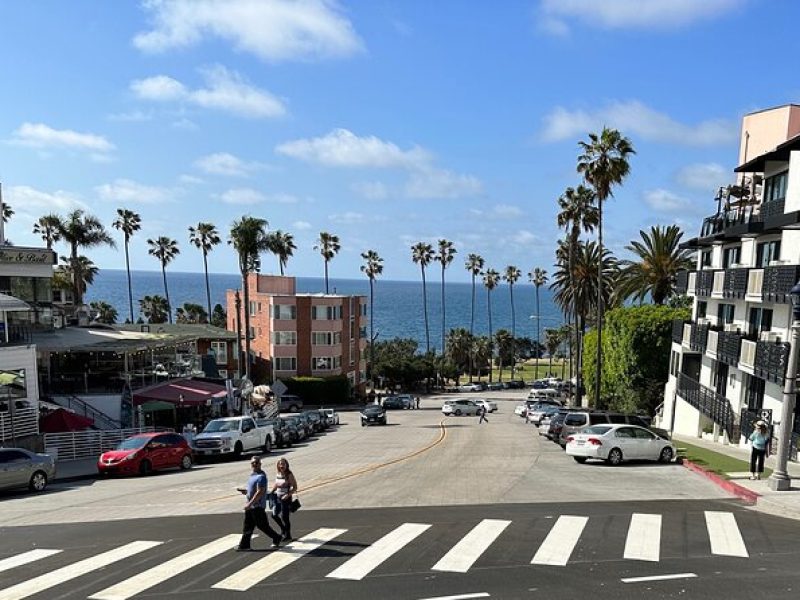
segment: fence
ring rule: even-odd
[[[9,412],[0,412],[0,442],[6,443],[14,440],[14,439],[38,434],[38,409],[35,408],[15,409],[13,415]]]
[[[146,427],[111,430],[88,430],[76,432],[50,433],[44,435],[45,452],[56,454],[59,460],[77,460],[91,458],[98,458],[101,453],[114,449],[121,441],[135,434],[158,431],[174,431],[170,429],[151,427]]]

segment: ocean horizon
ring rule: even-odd
[[[378,342],[400,337],[416,339],[421,350],[425,350],[425,330],[421,281],[377,280],[374,286],[374,325]],[[85,295],[85,302],[104,301],[118,309],[118,322],[124,322],[129,314],[126,270],[102,269]],[[203,272],[167,272],[167,280],[173,309],[190,302],[206,307],[206,292]],[[446,331],[457,327],[470,328],[472,283],[445,281]],[[536,306],[534,285],[520,280],[514,287],[514,306],[516,314],[515,336],[536,339]],[[139,317],[138,300],[147,295],[164,295],[161,271],[131,271],[134,303],[134,321]],[[441,282],[435,280],[427,283],[429,327],[432,348],[441,349]],[[511,330],[512,322],[509,286],[505,283],[498,286],[491,294],[493,333],[502,328]],[[212,307],[218,303],[225,307],[226,290],[239,288],[242,280],[238,274],[209,273]],[[564,319],[552,299],[552,292],[544,285],[540,290],[541,332],[550,327],[558,327]],[[476,281],[474,330],[476,335],[485,335],[488,330],[487,292],[481,281]],[[366,277],[362,279],[330,278],[329,286],[332,293],[369,296],[369,282]],[[324,293],[324,277],[296,277],[297,291],[301,293]]]

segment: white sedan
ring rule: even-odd
[[[618,465],[625,460],[653,460],[666,463],[671,462],[676,455],[675,448],[671,442],[656,435],[644,427],[622,424],[609,424],[605,425],[594,425],[567,437],[566,453],[582,464],[588,459],[601,459],[612,465]]]
[[[458,391],[463,392],[475,392],[480,391],[484,388],[480,384],[476,383],[467,383],[458,386]]]
[[[489,414],[498,410],[498,406],[496,402],[490,400],[484,399],[475,399],[472,401],[480,406],[484,407]]]
[[[465,399],[457,399],[455,400],[449,400],[445,402],[442,408],[443,414],[449,416],[453,415],[457,416],[468,415],[477,415],[479,407],[475,402]]]

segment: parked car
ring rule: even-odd
[[[471,401],[481,406],[485,407],[486,411],[490,413],[498,410],[498,406],[496,402],[491,400],[485,399],[475,399]]]
[[[457,389],[460,392],[474,392],[483,391],[484,389],[483,385],[477,382],[469,383],[459,385]]]
[[[97,462],[98,471],[102,475],[121,474],[134,474],[147,475],[154,471],[178,467],[184,470],[191,468],[193,464],[192,449],[184,437],[176,433],[143,433],[126,438],[114,450],[102,453]]]
[[[442,409],[443,414],[448,416],[477,415],[480,406],[471,400],[463,399],[455,399],[453,400],[449,400],[444,403]]]
[[[301,411],[303,407],[303,400],[298,396],[290,394],[285,394],[279,397],[279,410],[282,412],[291,412],[296,413]]]
[[[666,463],[671,462],[676,454],[675,448],[671,442],[660,437],[647,429],[639,426],[616,424],[590,426],[579,433],[571,434],[567,439],[566,452],[578,462],[583,464],[588,459],[599,459],[616,466],[625,460],[653,460]]]
[[[333,409],[320,409],[319,412],[327,422],[329,426],[339,425],[340,421],[339,414]]]
[[[308,420],[311,426],[312,430],[316,433],[322,432],[324,429],[322,418],[318,410],[312,411],[305,411],[301,414],[304,418]]]
[[[295,428],[297,435],[296,441],[301,441],[306,439],[312,434],[308,428],[305,420],[299,416],[292,416],[286,417],[287,422],[293,427]]]
[[[490,391],[498,391],[503,389],[503,385],[502,382],[491,382],[486,384],[486,389]]]
[[[256,451],[268,453],[274,444],[274,433],[271,426],[267,425],[261,427],[257,426],[255,420],[249,416],[219,418],[211,420],[200,433],[193,438],[193,448],[196,456],[216,456],[225,455],[239,458],[243,453]]]
[[[41,492],[45,490],[50,480],[55,478],[56,471],[54,458],[48,455],[34,453],[25,449],[12,447],[10,448],[0,448],[0,489],[14,489],[27,487],[30,491]]]
[[[272,427],[274,438],[273,443],[280,448],[292,446],[292,435],[289,429],[288,422],[284,419],[277,418],[273,419],[256,419],[256,423],[258,427]]]
[[[545,388],[543,389],[535,389],[530,391],[528,395],[528,399],[535,400],[552,400],[561,403],[561,393],[557,390],[553,388]]]
[[[391,409],[406,409],[410,408],[410,402],[406,398],[399,396],[390,396],[383,399],[382,404],[383,407],[388,410]]]
[[[285,429],[286,433],[286,440],[288,440],[288,446],[292,445],[300,440],[300,436],[298,430],[296,422],[288,418],[284,418],[282,417],[278,419],[281,423],[281,426]]]
[[[658,436],[668,440],[670,435],[664,429],[650,428],[650,419],[639,415],[600,411],[578,410],[576,409],[565,419],[559,442],[562,446],[565,446],[567,437],[571,434],[579,431],[593,425],[606,424],[627,424],[634,425],[648,429]]]
[[[300,420],[303,424],[307,433],[307,437],[311,437],[317,433],[317,428],[311,420],[306,412],[293,415]]]
[[[537,426],[541,426],[544,418],[555,414],[559,411],[559,407],[555,405],[546,403],[535,403],[533,407],[528,408],[528,420]]]
[[[515,414],[519,416],[524,418],[527,412],[528,407],[526,403],[520,403],[522,404],[518,404],[515,408]]]
[[[386,425],[387,422],[385,409],[379,405],[366,405],[360,412],[361,426],[372,425]]]
[[[522,380],[510,380],[507,382],[509,390],[510,389],[524,389],[525,387],[525,382]]]
[[[545,389],[550,387],[547,381],[548,380],[535,380],[530,384],[532,389],[534,390],[541,389]]]
[[[568,409],[562,409],[551,417],[548,427],[545,433],[545,436],[552,441],[558,442],[561,431],[563,427],[564,418],[569,413]]]

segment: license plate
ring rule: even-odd
[[[581,446],[585,444],[585,441],[581,440],[576,440],[576,445]]]

